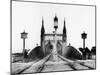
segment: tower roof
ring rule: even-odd
[[[64,21],[63,33],[66,33],[66,27],[65,18]]]
[[[41,33],[45,33],[44,22],[43,18],[42,17],[42,22]]]
[[[58,18],[55,14],[54,21],[58,21]]]

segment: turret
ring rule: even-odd
[[[63,32],[63,42],[66,42],[66,36],[67,38],[66,33],[66,26],[65,21],[64,19],[64,23]]]
[[[54,29],[56,30],[58,27],[58,19],[56,15],[54,18]]]
[[[45,31],[44,24],[44,20],[42,18],[42,22],[41,33],[41,47],[42,45],[43,40],[44,42],[44,37]]]

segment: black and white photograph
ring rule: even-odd
[[[95,70],[96,68],[96,6],[94,5],[88,5],[74,4],[64,3],[46,2],[32,1],[16,0],[12,0],[11,3],[11,28],[11,47],[10,54],[11,62],[10,60],[11,66],[11,73],[12,75],[21,74],[29,74],[42,73],[61,72],[73,71],[88,70]]]

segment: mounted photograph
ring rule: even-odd
[[[96,6],[94,5],[77,4],[63,3],[44,2],[21,0],[12,0],[11,3],[11,9],[10,7],[11,13],[10,17],[11,23],[10,27],[11,33],[10,31],[11,37],[10,35],[11,41],[10,39],[11,45],[10,43],[11,48],[10,52],[11,73],[12,75],[21,74],[28,74],[41,73],[60,72],[89,70],[95,70],[96,68]]]

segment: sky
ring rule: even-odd
[[[63,32],[64,20],[64,18],[66,22],[67,36],[67,46],[70,42],[71,44],[71,45],[78,49],[78,48],[83,46],[83,40],[81,38],[81,33],[83,33],[85,31],[87,33],[86,46],[89,47],[90,50],[92,46],[95,46],[95,7],[91,6],[84,6],[72,5],[52,4],[42,3],[24,2],[20,2],[12,1],[12,51],[13,53],[18,52],[22,52],[23,46],[23,39],[22,41],[20,32],[21,33],[25,30],[28,34],[28,38],[26,40],[26,46],[25,44],[26,49],[32,49],[37,46],[36,45],[36,44],[40,45],[40,35],[42,23],[42,17],[44,20],[44,25],[46,34],[47,33],[52,33],[54,30],[53,25],[54,27],[54,22],[53,20],[56,14],[58,18],[58,26],[57,33],[61,33]]]

